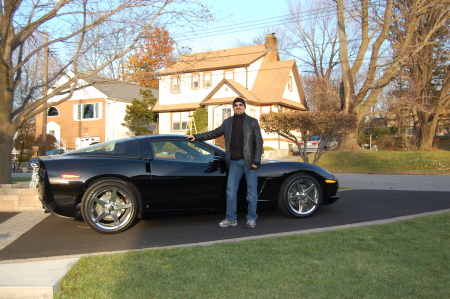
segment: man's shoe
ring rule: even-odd
[[[245,226],[247,228],[254,228],[256,225],[256,221],[254,220],[248,220]]]
[[[231,226],[237,226],[237,222],[236,220],[234,221],[230,221],[226,219],[222,221],[218,224],[218,226],[223,228]]]

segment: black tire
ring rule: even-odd
[[[317,212],[321,205],[322,201],[322,194],[323,194],[321,186],[315,178],[307,174],[293,174],[284,181],[280,189],[278,200],[278,207],[286,215],[297,218],[305,218],[310,216]]]
[[[81,212],[84,219],[91,228],[98,232],[106,234],[112,234],[124,231],[134,224],[137,220],[138,208],[138,202],[136,194],[126,183],[120,180],[105,180],[95,183],[89,187],[83,197],[81,205]]]

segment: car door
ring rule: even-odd
[[[206,209],[216,209],[223,203],[226,180],[226,173],[217,169],[211,170],[211,164],[216,153],[213,148],[207,147],[204,143],[179,140],[170,140],[166,141],[152,141],[151,144],[153,150],[154,156],[150,163],[152,180],[159,201],[159,205],[162,209],[173,210]]]

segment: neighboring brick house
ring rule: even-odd
[[[129,105],[134,98],[141,99],[140,90],[149,88],[126,83],[121,81],[102,78],[97,76],[92,76],[83,80],[79,80],[79,86],[86,86],[75,91],[70,99],[56,106],[50,107],[47,111],[47,133],[55,136],[59,146],[76,149],[83,148],[95,142],[103,142],[128,137],[132,135],[128,128],[121,125],[124,121],[126,105]],[[37,135],[41,135],[43,115],[36,116],[36,127]],[[62,95],[49,100],[49,102],[54,102],[62,98]],[[158,97],[158,91],[153,89],[153,96]],[[60,80],[67,80],[64,77]]]
[[[232,115],[232,102],[234,98],[241,97],[245,99],[247,104],[246,114],[259,119],[261,114],[272,111],[289,110],[308,110],[295,60],[280,61],[277,49],[276,37],[271,34],[266,37],[266,44],[250,46],[193,54],[183,55],[178,62],[160,73],[159,90],[159,99],[152,111],[159,113],[159,133],[164,134],[185,134],[188,129],[189,116],[202,104],[208,108],[208,129],[213,129],[219,126],[224,119]],[[289,142],[275,134],[268,134],[263,131],[264,145],[279,149],[287,149]]]

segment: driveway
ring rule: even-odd
[[[341,200],[332,205],[323,207],[312,217],[305,219],[295,219],[287,217],[278,211],[260,209],[256,229],[244,229],[245,219],[245,214],[239,214],[238,227],[218,228],[216,223],[223,219],[223,214],[169,215],[146,218],[130,229],[122,233],[113,235],[106,235],[98,233],[91,229],[82,221],[62,218],[51,216],[47,217],[5,248],[0,251],[0,260],[10,260],[90,254],[107,253],[121,251],[172,246],[190,246],[194,244],[208,244],[212,242],[222,242],[226,240],[239,240],[245,238],[255,238],[271,236],[282,234],[307,232],[311,230],[325,229],[378,221],[383,221],[395,218],[450,209],[450,192],[438,191],[420,191],[357,189],[341,191]]]

